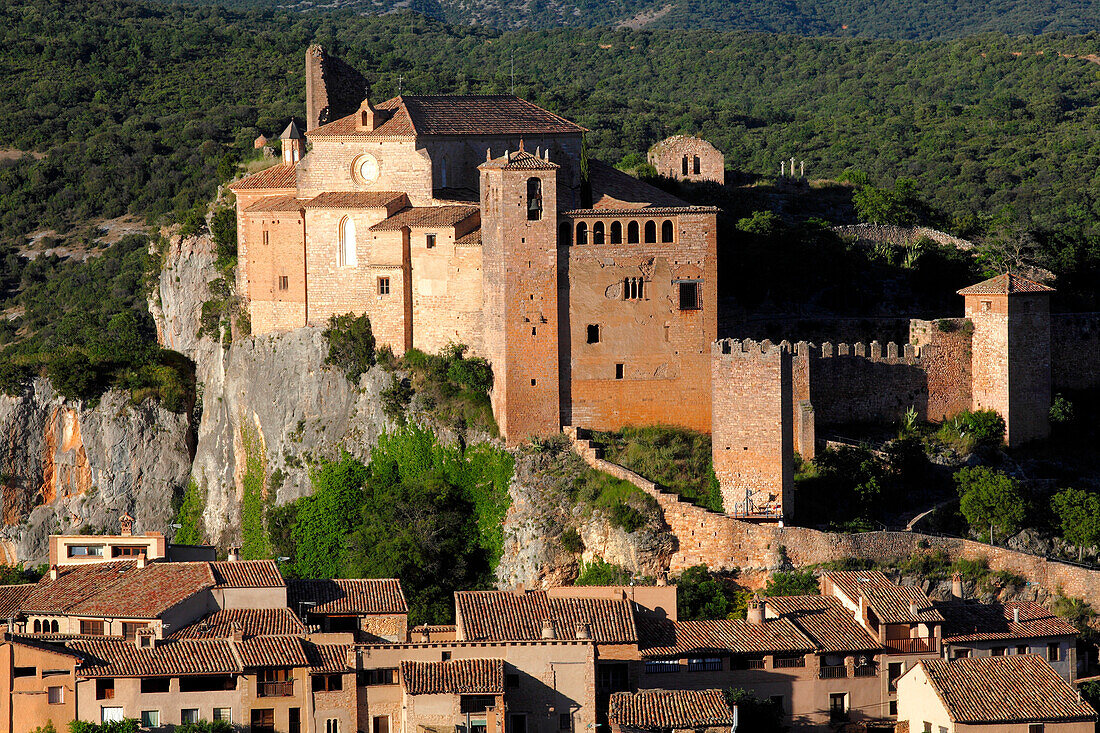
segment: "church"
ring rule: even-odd
[[[717,209],[690,204],[585,155],[585,128],[514,95],[402,95],[373,105],[347,65],[315,46],[306,53],[307,117],[305,133],[292,121],[281,136],[282,162],[230,184],[236,196],[239,251],[237,290],[248,305],[254,335],[322,325],[334,314],[367,314],[379,345],[389,345],[398,356],[411,347],[431,353],[457,342],[489,360],[495,373],[491,401],[500,430],[510,444],[559,432],[563,426],[613,430],[628,424],[666,424],[711,431],[711,344],[717,337],[716,286]]]

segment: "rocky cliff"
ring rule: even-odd
[[[38,379],[19,397],[0,396],[0,484],[2,488],[3,527],[0,531],[1,561],[33,564],[45,561],[48,552],[47,539],[49,533],[118,530],[118,517],[126,511],[135,517],[136,531],[163,531],[173,515],[173,499],[182,491],[190,472],[190,427],[186,416],[168,412],[150,400],[133,406],[127,393],[108,392],[95,407],[68,403],[56,394],[45,379]]]

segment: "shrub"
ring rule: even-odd
[[[812,571],[804,570],[796,570],[788,572],[780,571],[772,574],[764,591],[765,596],[785,596],[816,595],[820,593],[817,579]]]
[[[724,577],[713,573],[704,565],[698,565],[687,569],[675,580],[677,587],[677,616],[680,621],[738,618],[744,618],[749,595],[732,582],[732,577]]]
[[[373,335],[369,318],[365,315],[348,314],[330,317],[326,330],[322,333],[329,345],[329,351],[325,362],[339,368],[351,382],[358,383],[359,377],[375,363],[375,339]]]
[[[1057,394],[1054,399],[1049,412],[1049,418],[1052,424],[1056,426],[1062,426],[1067,425],[1073,422],[1075,418],[1074,404],[1061,394]]]
[[[47,368],[47,374],[55,389],[64,397],[71,400],[86,400],[99,394],[98,384],[99,378],[95,368],[86,354],[81,351],[74,350],[67,353],[61,354],[51,360]]]
[[[578,531],[572,527],[568,527],[561,534],[560,539],[563,549],[570,553],[575,555],[583,552],[585,547],[582,539]]]
[[[392,375],[390,385],[381,391],[380,396],[384,413],[387,417],[396,422],[402,422],[413,395],[413,390],[408,379]]]
[[[1003,445],[1005,433],[1005,421],[995,410],[980,410],[978,411],[962,411],[943,424],[938,434],[940,440],[962,454],[969,453],[979,447],[992,448]]]
[[[580,574],[574,584],[583,586],[629,585],[634,576],[623,567],[612,564],[597,558],[589,563],[582,563]]]

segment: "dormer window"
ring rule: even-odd
[[[543,206],[542,195],[542,180],[536,177],[527,180],[527,221],[538,221],[542,219]]]

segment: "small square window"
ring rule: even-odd
[[[624,364],[618,362],[615,366],[615,379],[620,380],[624,379]]]
[[[531,380],[531,386],[537,386],[537,380],[533,378]]]
[[[378,295],[388,295],[390,292],[390,278],[386,277],[378,277]]]
[[[142,728],[154,728],[160,726],[160,710],[148,710],[146,711],[141,711],[141,715],[140,719]]]
[[[451,660],[452,656],[452,652],[448,651],[442,651],[441,654],[441,661],[447,661]]]
[[[531,331],[531,335],[533,336],[537,335],[536,327],[532,327]]]
[[[923,729],[924,733],[932,733],[932,723],[928,721],[923,721]]]
[[[987,312],[991,310],[992,301],[984,300],[980,302],[980,312]]]
[[[586,328],[586,342],[590,344],[600,343],[600,326],[597,324],[589,324]]]
[[[695,310],[700,309],[699,296],[699,283],[696,281],[685,281],[679,283],[679,310]]]
[[[181,724],[193,724],[199,722],[199,709],[193,708],[181,709]]]
[[[1028,733],[1044,733],[1045,729],[1045,725],[1042,723],[1032,723],[1028,725]]]
[[[214,708],[212,718],[216,721],[224,721],[228,723],[232,723],[232,709],[227,707],[222,708]]]
[[[289,280],[288,276],[279,276],[279,290],[288,290],[289,286]]]
[[[433,233],[426,235],[426,248],[430,249],[436,247],[437,235]]]
[[[64,688],[60,686],[51,686],[47,688],[48,704],[55,705],[64,703]]]

